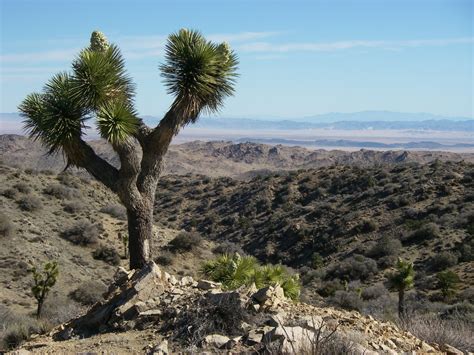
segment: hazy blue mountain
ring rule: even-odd
[[[474,132],[474,119],[466,117],[448,117],[423,113],[401,113],[385,111],[366,111],[354,113],[331,113],[309,117],[280,120],[267,120],[247,118],[225,118],[203,117],[192,127],[197,128],[228,130],[295,130],[325,128],[326,129],[349,130],[416,130],[453,131]],[[21,128],[21,118],[18,113],[0,113],[0,133],[10,133]],[[159,122],[160,118],[152,116],[143,116],[144,121],[153,127]]]

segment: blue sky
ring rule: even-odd
[[[167,35],[183,27],[198,29],[211,39],[229,42],[240,57],[240,76],[235,97],[228,99],[220,115],[231,117],[300,117],[329,112],[350,112],[368,110],[385,110],[409,112],[425,112],[454,116],[473,116],[473,1],[449,0],[298,1],[268,1],[264,0],[234,1],[139,1],[71,0],[67,1],[33,0],[1,0],[1,93],[0,112],[13,112],[27,93],[40,90],[45,81],[55,72],[68,69],[75,54],[88,44],[91,30],[99,29],[122,48],[129,71],[137,85],[137,108],[142,115],[162,115],[172,101],[163,88],[158,69]]]

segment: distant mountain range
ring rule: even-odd
[[[226,130],[293,130],[316,129],[349,130],[398,130],[453,131],[474,132],[474,119],[467,117],[451,117],[422,113],[403,113],[384,111],[365,111],[353,113],[331,113],[302,118],[286,119],[264,119],[242,118],[220,118],[204,117],[191,127],[196,128]],[[0,133],[21,133],[22,119],[18,113],[0,113]],[[151,125],[155,125],[159,122],[160,118],[152,116],[143,116],[144,121]]]

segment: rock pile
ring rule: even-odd
[[[165,272],[151,261],[144,269],[130,272],[120,268],[114,282],[108,291],[104,301],[93,306],[88,313],[57,328],[50,334],[54,340],[81,339],[103,333],[152,330],[160,341],[143,348],[148,354],[164,354],[190,350],[201,352],[222,349],[234,353],[251,351],[301,354],[342,353],[370,354],[381,353],[395,354],[400,352],[433,353],[440,352],[441,348],[436,345],[430,345],[399,329],[393,324],[376,321],[371,317],[365,317],[356,312],[341,311],[330,308],[319,308],[285,299],[281,286],[277,285],[257,290],[254,286],[233,291],[223,291],[219,283],[203,280],[196,282],[190,277],[177,278]]]

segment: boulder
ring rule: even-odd
[[[149,353],[151,355],[166,355],[170,354],[169,351],[168,346],[168,342],[166,339],[151,349]]]
[[[204,344],[211,347],[219,348],[224,348],[228,342],[232,340],[229,337],[218,334],[210,334],[212,335],[207,335],[204,339]]]
[[[222,285],[223,284],[207,280],[200,280],[197,285],[197,288],[204,290],[219,289]]]
[[[449,355],[460,355],[464,354],[462,351],[448,344],[445,344],[441,347],[444,352]]]

